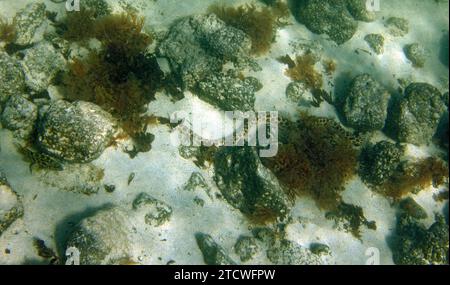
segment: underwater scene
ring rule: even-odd
[[[0,0],[0,265],[449,265],[449,133],[449,2],[443,0]]]

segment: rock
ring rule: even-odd
[[[0,237],[12,223],[23,216],[24,212],[23,206],[20,197],[12,189],[8,183],[3,173],[0,170]]]
[[[384,183],[395,173],[401,162],[401,158],[403,154],[403,149],[398,145],[385,141],[380,141],[374,145],[366,147],[362,152],[360,158],[360,164],[359,173],[362,179],[367,183],[378,186]]]
[[[428,229],[416,219],[408,215],[400,215],[397,221],[395,240],[391,246],[393,253],[394,262],[399,265],[449,265],[449,233],[448,226],[445,221],[443,216],[437,215],[435,223]]]
[[[255,99],[255,93],[262,88],[261,83],[255,77],[247,77],[242,80],[238,78],[220,73],[208,75],[203,81],[199,82],[199,90],[198,94],[199,98],[211,104],[216,106],[225,111],[250,111],[254,109]]]
[[[390,95],[386,89],[377,82],[368,74],[363,74],[354,78],[344,100],[343,113],[344,116],[348,125],[358,131],[366,132],[380,130],[384,127],[387,116],[387,112]]]
[[[258,247],[257,241],[254,237],[244,236],[240,236],[234,246],[235,252],[240,258],[241,261],[244,262],[248,261],[253,258],[255,254],[257,254],[259,250],[259,245]]]
[[[272,246],[267,250],[267,256],[270,261],[276,265],[319,265],[323,263],[320,258],[320,257],[313,253],[308,249],[301,246],[291,241],[284,239],[278,241]]]
[[[210,187],[203,176],[198,172],[193,172],[188,180],[183,187],[184,190],[189,191],[203,190],[211,199],[212,197],[211,193],[211,189]]]
[[[406,89],[402,98],[396,103],[391,112],[391,124],[390,128],[394,136],[401,142],[405,142],[420,145],[429,143],[436,132],[440,121],[447,108],[442,101],[442,96],[438,89],[427,83],[411,83]]]
[[[423,207],[418,204],[413,198],[409,197],[407,197],[400,202],[400,209],[405,213],[416,219],[426,219],[428,216],[426,212]]]
[[[92,216],[84,219],[76,226],[68,238],[66,245],[66,249],[76,249],[79,253],[80,265],[113,265],[122,263],[125,260],[129,260],[132,248],[132,226],[129,222],[130,218],[123,209],[115,207],[109,207],[99,211]]]
[[[368,0],[347,0],[347,8],[350,13],[353,17],[355,19],[359,21],[370,22],[374,21],[376,18],[376,14],[373,12],[368,10],[366,5],[367,1]]]
[[[388,28],[388,32],[392,35],[396,37],[400,37],[404,36],[409,33],[409,24],[408,20],[402,18],[396,17],[392,17],[386,20],[385,26]]]
[[[331,253],[329,246],[325,244],[317,243],[312,243],[309,248],[312,253],[318,255],[330,255]]]
[[[15,59],[9,56],[7,53],[0,51],[0,76],[1,80],[0,89],[0,106],[8,100],[10,96],[24,93],[25,89],[25,77],[21,66],[19,62]]]
[[[173,70],[179,75],[186,89],[194,88],[196,84],[208,75],[212,73],[219,72],[226,61],[239,62],[247,58],[251,48],[251,39],[243,32],[227,25],[213,14],[208,15],[198,15],[184,18],[178,21],[171,27],[167,37],[163,40],[158,48],[160,56],[167,57]]]
[[[66,63],[64,57],[58,52],[55,49],[51,44],[44,42],[24,51],[24,58],[21,63],[23,68],[27,85],[34,91],[39,92],[46,90],[56,75],[65,68]]]
[[[14,18],[15,28],[16,26],[16,34],[15,44],[24,46],[35,42],[36,37],[38,29],[43,25],[46,19],[46,8],[45,4],[41,3],[30,3],[23,9],[18,12]]]
[[[409,44],[404,47],[404,52],[406,56],[412,63],[414,67],[418,67],[419,68],[424,67],[427,58],[426,57],[426,53],[423,47],[417,43],[412,43],[414,44]]]
[[[311,92],[307,86],[303,82],[295,81],[289,83],[286,89],[286,94],[287,98],[293,102],[297,103],[300,105],[311,106],[310,102],[312,101],[313,96]]]
[[[244,214],[256,218],[260,217],[261,213],[266,213],[271,218],[284,218],[288,215],[291,204],[278,182],[275,176],[266,168],[262,164],[255,150],[249,147],[229,147],[220,149],[216,154],[214,162],[214,166],[215,172],[214,179],[219,189],[226,200],[234,207],[238,209]]]
[[[365,36],[365,40],[373,51],[378,54],[383,54],[384,52],[384,37],[380,34],[369,34]]]
[[[140,212],[145,212],[144,220],[147,225],[158,227],[169,221],[172,215],[172,209],[169,205],[164,202],[158,200],[146,193],[140,193],[133,202],[133,209]]]
[[[88,162],[98,158],[111,141],[115,131],[115,124],[111,115],[103,110],[95,104],[80,101],[73,103],[60,100],[51,103],[50,107],[39,117],[37,126],[38,132],[38,137],[37,141],[39,146],[48,153],[66,161],[81,163]]]
[[[10,98],[5,105],[5,107],[1,116],[1,120],[3,127],[15,132],[14,135],[19,138],[26,139],[30,136],[31,133],[34,129],[35,124],[38,115],[37,106],[23,96],[19,95],[15,95],[10,97]]]
[[[204,260],[206,265],[235,265],[236,263],[230,258],[222,247],[216,243],[210,235],[202,233],[197,233],[195,236],[198,245],[203,255]]]
[[[345,0],[299,0],[297,6],[296,15],[299,21],[307,27],[311,32],[318,34],[325,34],[330,37],[330,39],[340,45],[351,39],[357,30],[358,24],[354,19],[347,9],[347,5]]]

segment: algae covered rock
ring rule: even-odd
[[[404,47],[404,52],[406,56],[412,63],[414,67],[416,67],[420,68],[424,66],[427,58],[426,59],[426,54],[425,50],[421,45],[417,43],[412,43],[414,44],[409,44]]]
[[[161,43],[158,49],[161,56],[168,58],[172,69],[181,79],[185,89],[195,87],[196,83],[200,81],[208,75],[215,72],[219,72],[225,62],[230,61],[237,63],[247,56],[251,49],[251,39],[242,31],[228,26],[214,14],[208,15],[199,15],[183,18],[174,23],[165,39]]]
[[[349,11],[345,0],[298,0],[296,6],[296,15],[299,21],[307,27],[311,31],[317,34],[326,34],[332,40],[338,44],[342,44],[351,39],[357,30],[358,24],[352,16]],[[351,5],[350,6],[355,7],[357,6]]]
[[[380,34],[369,34],[365,36],[365,40],[373,51],[378,54],[382,54],[384,51],[384,37]]]
[[[210,235],[202,233],[196,233],[195,236],[198,246],[201,251],[203,255],[204,261],[206,265],[235,265],[236,263],[232,260],[221,246],[215,242],[213,238]]]
[[[0,51],[0,76],[1,80],[0,89],[0,105],[7,101],[11,95],[22,94],[25,90],[25,77],[21,66],[19,62],[14,58],[9,56],[7,53]]]
[[[146,193],[140,193],[137,197],[133,202],[133,209],[140,212],[144,212],[145,223],[151,226],[160,226],[169,221],[172,215],[172,209],[169,205],[164,202],[158,200]]]
[[[408,215],[404,214],[399,216],[397,221],[396,236],[395,240],[391,246],[392,247],[394,262],[400,265],[449,265],[449,233],[448,226],[445,221],[443,216],[437,215],[435,223],[431,225],[428,229],[416,219]]]
[[[367,8],[367,0],[347,0],[347,8],[350,13],[354,18],[355,19],[359,21],[370,22],[374,21],[376,19],[376,15],[375,12],[371,11]]]
[[[129,222],[130,218],[125,211],[120,208],[114,207],[109,207],[99,211],[93,215],[82,220],[74,229],[68,238],[66,244],[66,249],[70,249],[79,252],[79,260],[81,265],[103,265],[120,264],[122,261],[130,258],[132,243],[132,226]]]
[[[267,256],[269,260],[273,263],[277,265],[318,265],[323,264],[319,256],[313,253],[307,248],[303,247],[296,243],[292,241],[284,239],[278,241],[267,250]]]
[[[40,92],[46,89],[57,74],[64,69],[66,63],[64,57],[58,52],[55,49],[52,45],[46,42],[42,42],[24,52],[24,57],[21,63],[23,67],[27,86],[28,86],[35,91]]]
[[[46,19],[46,8],[45,4],[41,3],[30,3],[24,8],[18,12],[14,18],[14,21],[16,29],[16,35],[15,44],[20,45],[27,45],[33,43],[38,30],[41,25],[43,25]]]
[[[1,116],[2,125],[6,128],[10,130],[15,131],[14,136],[25,139],[29,137],[34,128],[35,122],[37,119],[38,113],[36,105],[23,96],[19,95],[9,97],[11,98],[6,102],[5,107]]]
[[[442,117],[447,109],[445,105],[442,101],[442,95],[438,89],[427,83],[411,83],[406,89],[403,95],[395,105],[391,113],[392,118],[391,121],[392,126],[390,127],[393,134],[400,142],[406,142],[418,145],[426,144],[431,141],[436,132]]]
[[[96,105],[91,103],[80,101],[73,103],[60,100],[51,103],[47,110],[40,116],[37,126],[38,132],[38,143],[40,147],[50,154],[69,162],[77,162],[81,163],[91,161],[99,157],[103,151],[109,144],[115,132],[115,124],[110,114],[106,112]]]
[[[403,149],[398,145],[385,141],[381,141],[372,146],[367,146],[362,152],[360,158],[360,166],[359,173],[362,179],[366,182],[373,185],[381,185],[389,179],[395,172],[400,164],[403,153]]]
[[[15,221],[23,216],[24,212],[23,206],[19,196],[13,190],[8,183],[3,173],[0,170],[0,237],[6,229]]]
[[[399,206],[402,211],[412,217],[416,219],[426,219],[428,216],[426,212],[423,208],[423,207],[418,204],[412,197],[407,197],[400,202]]]
[[[356,130],[365,132],[368,131],[380,130],[384,127],[387,116],[388,103],[390,95],[387,90],[383,87],[368,74],[363,74],[354,78],[344,100],[343,113],[348,125]]]
[[[275,177],[267,168],[263,166],[255,150],[249,147],[229,147],[220,149],[216,154],[214,162],[215,175],[214,179],[219,189],[226,200],[234,207],[238,209],[244,214],[256,220],[272,220],[278,218],[285,218],[289,212],[291,204]]]
[[[259,253],[259,247],[255,238],[250,236],[240,236],[236,242],[234,246],[235,252],[240,258],[241,261],[244,262],[248,261],[253,258],[255,254]]]
[[[399,37],[405,36],[405,35],[409,33],[409,23],[407,19],[396,17],[390,17],[390,18],[386,20],[385,26],[387,27],[389,33],[394,36]]]

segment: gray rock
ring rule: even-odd
[[[318,255],[330,255],[331,253],[329,246],[325,244],[317,243],[312,243],[309,248],[312,253]]]
[[[68,238],[66,245],[66,249],[76,249],[79,253],[80,265],[104,265],[119,264],[130,258],[132,247],[132,224],[129,223],[130,218],[125,211],[116,207],[100,210],[92,216],[84,219],[76,226]]]
[[[51,82],[58,73],[65,68],[66,61],[62,55],[58,52],[55,49],[52,45],[46,42],[43,42],[25,51],[23,61],[20,63],[22,64],[26,80],[26,84],[33,90],[39,92],[44,91],[49,86]]]
[[[33,43],[38,29],[44,23],[46,19],[46,8],[45,4],[41,3],[30,3],[23,9],[18,12],[15,17],[14,20],[17,35],[16,36],[15,43],[18,45],[27,45]]]
[[[221,246],[217,244],[211,236],[207,234],[201,233],[197,233],[195,236],[198,245],[203,255],[204,260],[206,265],[235,265],[236,263],[232,260]]]
[[[214,179],[219,189],[226,200],[234,207],[238,209],[244,214],[257,217],[261,213],[268,213],[282,219],[288,215],[291,204],[283,191],[276,178],[268,169],[263,166],[255,150],[249,147],[230,147],[220,149],[216,154],[214,163],[215,174]]]
[[[408,215],[400,215],[397,221],[397,226],[395,236],[395,242],[392,243],[393,258],[395,263],[401,265],[449,265],[449,230],[447,225],[443,216],[437,215],[435,223],[428,229],[416,219]]]
[[[428,216],[426,212],[423,207],[418,204],[412,197],[407,197],[400,202],[400,209],[405,213],[416,219],[426,219]]]
[[[343,114],[349,126],[359,131],[369,131],[380,130],[384,127],[387,116],[387,111],[390,95],[386,89],[377,82],[368,74],[363,74],[356,77],[352,82],[344,101]]]
[[[391,130],[400,142],[406,142],[418,145],[426,144],[430,142],[437,130],[439,123],[447,108],[442,101],[442,96],[438,89],[427,83],[411,83],[406,89],[402,98],[395,105],[391,113]]]
[[[172,209],[169,205],[164,202],[158,200],[146,193],[140,193],[133,202],[133,209],[140,212],[145,212],[145,223],[148,225],[158,227],[169,221],[172,215]]]
[[[425,50],[422,46],[417,43],[412,43],[414,44],[409,44],[404,47],[404,52],[406,56],[412,63],[414,67],[418,67],[419,68],[424,67],[427,58]]]
[[[1,80],[0,89],[0,106],[8,100],[10,96],[18,94],[22,94],[25,90],[25,77],[21,66],[19,62],[15,59],[9,56],[7,53],[0,51],[0,76]]]
[[[228,26],[213,14],[208,15],[198,15],[185,18],[177,21],[171,28],[168,34],[158,48],[160,55],[168,58],[172,68],[181,78],[186,89],[195,87],[196,83],[200,81],[208,75],[215,72],[219,72],[226,61],[241,62],[244,58],[248,58],[248,54],[251,48],[251,41],[242,31]]]
[[[368,10],[366,6],[367,0],[347,0],[347,8],[350,13],[355,19],[359,21],[370,22],[374,21],[376,18],[376,14],[373,12]]]
[[[342,44],[351,39],[357,30],[358,24],[349,12],[347,8],[347,4],[345,0],[299,0],[297,6],[297,17],[300,22],[305,25],[308,29],[317,34],[326,34],[332,40],[338,44]]]
[[[248,261],[253,258],[255,254],[259,253],[259,247],[257,243],[257,241],[254,237],[246,236],[240,236],[236,242],[235,246],[234,244],[235,253],[239,256],[241,261],[244,262]]]
[[[208,76],[202,81],[199,84],[199,90],[198,94],[199,98],[226,111],[249,111],[254,109],[255,99],[255,93],[263,87],[260,82],[254,77],[247,77],[242,80],[228,74],[216,73]]]
[[[373,51],[378,54],[383,54],[384,50],[384,37],[380,34],[369,34],[365,36],[365,40]]]
[[[60,100],[51,103],[48,109],[40,115],[37,126],[38,132],[38,145],[48,153],[66,161],[82,163],[91,161],[99,157],[103,151],[109,144],[115,132],[115,124],[111,115],[103,110],[98,106],[91,103],[81,101],[73,103]]]
[[[10,98],[5,105],[1,118],[2,125],[6,128],[10,130],[15,131],[14,135],[19,138],[26,139],[29,137],[34,128],[36,120],[38,115],[37,106],[33,103],[23,96],[19,95],[15,95],[10,97]]]
[[[23,206],[20,198],[15,191],[12,190],[5,177],[3,173],[0,170],[0,237],[8,227],[15,221],[23,216],[24,212]]]
[[[404,36],[409,33],[409,24],[408,20],[402,18],[396,17],[392,17],[388,19],[387,18],[385,25],[388,29],[388,32],[392,35],[396,37],[400,37]]]
[[[278,241],[267,250],[267,256],[269,260],[273,263],[277,265],[319,265],[323,263],[318,255],[314,254],[308,249],[299,245],[294,242],[285,239],[281,239],[283,240]]]
[[[381,185],[385,182],[395,173],[401,162],[401,158],[403,154],[403,149],[398,145],[385,141],[380,141],[374,145],[366,147],[361,153],[359,174],[365,182],[374,185]]]

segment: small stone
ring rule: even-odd
[[[133,209],[140,212],[145,212],[144,220],[147,225],[158,227],[169,221],[172,215],[172,209],[169,205],[164,202],[158,200],[146,193],[140,193],[137,197],[133,202]]]
[[[331,253],[329,246],[324,244],[318,243],[312,243],[310,246],[310,250],[313,254],[320,255],[330,255]]]
[[[26,139],[29,137],[34,128],[34,126],[38,116],[37,106],[22,95],[16,95],[11,97],[5,105],[5,107],[1,116],[1,121],[4,127],[12,131],[15,131],[14,135],[19,138]]]
[[[58,52],[55,49],[51,44],[44,42],[24,51],[24,58],[21,63],[23,68],[27,85],[36,92],[41,92],[47,89],[50,84],[56,75],[65,68],[66,62],[63,56]]]
[[[418,204],[413,198],[409,197],[406,198],[400,202],[400,209],[404,211],[407,214],[411,216],[416,219],[426,219],[428,216],[426,212],[423,207]]]
[[[0,106],[8,100],[11,96],[19,94],[23,94],[25,90],[25,77],[21,66],[19,62],[14,58],[9,56],[7,53],[0,51],[0,76],[1,80],[0,89]]]
[[[240,258],[241,261],[244,262],[248,261],[253,258],[255,254],[257,254],[259,250],[259,245],[258,247],[257,241],[254,237],[244,236],[240,236],[234,246],[235,252]]]
[[[99,157],[110,142],[115,132],[115,123],[111,115],[96,105],[91,103],[80,101],[73,103],[60,100],[52,102],[46,111],[41,114],[38,123],[38,144],[48,153],[61,159],[71,162],[83,163],[91,161]]]
[[[286,94],[287,98],[291,101],[299,104],[300,105],[305,105],[310,106],[311,98],[312,100],[312,95],[309,89],[303,82],[295,81],[290,83],[289,83],[286,89]]]
[[[194,203],[201,207],[204,207],[205,203],[206,202],[202,199],[198,197],[195,197],[193,201],[194,201]]]
[[[396,17],[392,17],[386,20],[385,26],[388,28],[388,32],[392,35],[396,37],[400,37],[404,36],[409,33],[409,24],[408,20],[402,18]]]
[[[424,67],[427,57],[426,58],[426,53],[423,47],[417,43],[413,43],[413,44],[406,45],[404,48],[404,52],[406,56],[412,63],[414,67],[420,68]]]
[[[232,260],[221,246],[217,244],[211,236],[207,234],[201,233],[197,233],[195,236],[198,245],[203,255],[204,261],[206,265],[235,265],[236,263]]]
[[[380,34],[369,34],[365,36],[365,40],[373,51],[378,54],[383,54],[384,50],[384,37]]]
[[[46,19],[46,8],[45,4],[41,3],[30,3],[23,9],[18,12],[14,18],[14,21],[16,29],[16,34],[15,44],[25,46],[23,45],[28,45],[34,42],[36,38],[37,32],[40,26],[43,25]]]

